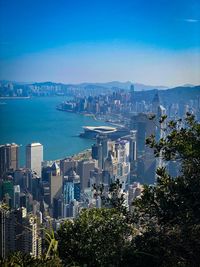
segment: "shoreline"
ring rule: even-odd
[[[95,114],[89,113],[79,112],[71,110],[67,110],[57,107],[56,106],[56,110],[64,112],[77,114],[82,115],[87,117],[91,117],[96,121],[101,121],[101,120],[96,118]]]
[[[94,119],[96,121],[105,123],[109,125],[116,126],[120,126],[120,127],[123,125],[119,125],[119,124],[115,122],[109,121],[107,119],[103,118],[99,118],[99,116],[92,113],[79,112],[77,111],[71,110],[67,110],[57,107],[55,108],[59,111],[70,113],[81,115],[85,116],[86,117],[90,117]]]
[[[16,97],[0,97],[0,101],[1,99],[3,100],[7,99],[5,100],[12,99],[10,100],[15,99],[30,99],[31,97],[30,96],[24,97],[20,97],[14,96]]]

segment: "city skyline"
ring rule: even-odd
[[[47,1],[28,1],[21,0],[17,2],[1,0],[0,35],[0,79],[14,80],[19,82],[46,81],[69,83],[94,82],[105,82],[115,80],[125,81],[130,80],[141,83],[169,86],[175,86],[189,83],[200,84],[199,74],[200,70],[200,4],[197,0],[187,1],[176,0],[171,3],[153,0],[150,4],[143,1],[98,1]]]
[[[100,267],[109,266],[144,267],[199,266],[200,258],[200,48],[200,0],[123,0],[0,0],[0,126],[0,219],[0,266],[77,266]]]

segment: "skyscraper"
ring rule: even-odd
[[[65,181],[63,186],[63,190],[64,204],[70,204],[72,200],[73,201],[74,199],[74,185],[73,181]]]
[[[73,181],[74,185],[74,199],[78,201],[80,201],[80,190],[81,192],[80,183],[80,176],[78,175],[77,174],[75,171],[71,171],[68,177],[69,182],[70,181]]]
[[[137,163],[137,173],[139,181],[143,183],[154,183],[155,179],[155,175],[156,161],[154,156],[153,149],[145,145],[145,142],[146,138],[153,134],[154,135],[156,135],[156,120],[154,119],[150,119],[152,115],[156,115],[152,113],[139,113],[131,118],[131,129],[136,130],[137,130],[136,140],[137,148],[137,158],[138,156]],[[157,102],[158,104],[158,96],[156,96],[155,99],[155,103]]]
[[[78,163],[78,173],[80,176],[81,190],[84,191],[84,189],[88,188],[89,185],[90,171],[94,170],[95,166],[95,160],[91,160],[87,161],[88,160],[83,160]]]
[[[56,162],[55,161],[51,167],[51,170],[49,178],[50,194],[50,203],[49,203],[52,208],[53,204],[53,199],[56,197],[60,196],[62,193],[62,189],[63,179],[61,175],[60,174],[60,169]]]
[[[129,141],[129,154],[130,170],[130,181],[134,180],[134,178],[136,174],[137,158],[137,140],[136,142],[137,136],[137,131],[135,130],[131,130],[129,136],[123,137]]]
[[[165,113],[167,113],[165,108],[161,105],[158,106],[157,115],[157,122],[156,137],[158,141],[160,138],[164,138],[165,136],[166,121],[164,121],[161,123],[159,123],[159,121],[162,117],[163,116],[167,114]]]
[[[130,137],[128,139],[130,143],[129,152],[129,160],[130,162],[138,160],[137,159],[137,144],[136,140],[137,136],[137,132],[136,130],[132,130],[130,133]]]
[[[15,236],[14,230],[15,218],[14,213],[9,210],[7,206],[3,207],[5,206],[0,205],[0,255],[3,259],[4,258],[10,253],[14,251],[16,246],[15,245]]]
[[[19,185],[15,185],[14,188],[14,208],[18,209],[19,207],[20,209],[20,186]]]
[[[26,218],[23,218],[23,231],[21,235],[21,243],[22,247],[21,251],[25,253],[30,253],[31,256],[35,258],[39,258],[41,255],[41,238],[38,234],[39,231],[38,226],[37,217],[32,214],[27,214]]]
[[[135,99],[135,92],[133,83],[130,87],[130,98],[132,105],[134,103]]]
[[[0,235],[0,256],[4,258],[8,256],[11,253],[15,251],[20,251],[31,255],[36,258],[41,256],[41,240],[39,226],[38,222],[37,217],[30,213],[28,214],[25,208],[23,208],[12,210],[9,209],[5,206],[0,205],[0,230],[1,228]]]
[[[160,100],[158,92],[158,89],[155,93],[154,97],[152,101],[152,112],[156,114],[157,114],[158,108],[160,104]]]
[[[146,146],[145,145],[145,139],[151,135],[156,133],[156,125],[155,120],[151,120],[148,118],[155,114],[149,113],[140,113],[131,117],[131,130],[136,130],[137,132],[136,138],[138,154],[142,154],[148,150]]]
[[[62,174],[65,175],[69,175],[70,171],[72,170],[76,170],[77,168],[77,164],[78,164],[77,160],[76,160],[72,158],[66,158],[60,161],[60,169]]]
[[[104,163],[106,158],[107,158],[108,152],[108,140],[107,135],[103,134],[99,134],[96,138],[97,143],[93,145],[92,148],[92,158],[98,160],[98,166],[101,171],[104,167]]]
[[[39,177],[41,177],[41,164],[43,160],[43,145],[42,145],[39,143],[31,143],[26,146],[26,167],[36,172]]]
[[[14,171],[14,170],[18,169],[19,161],[19,155],[18,157],[19,151],[19,147],[17,144],[13,143],[11,144],[0,145],[0,177],[2,177],[6,172],[10,170]]]
[[[0,187],[1,193],[0,200],[2,200],[7,203],[7,204],[9,207],[13,207],[14,199],[14,189],[13,180],[11,179],[5,179],[7,180],[2,180],[0,183]]]
[[[113,151],[109,151],[108,154],[108,156],[106,160],[105,159],[104,169],[102,177],[103,183],[105,185],[110,185],[110,184],[113,179],[115,175],[114,174],[114,169],[116,165],[117,167],[117,159],[113,157],[112,152]]]

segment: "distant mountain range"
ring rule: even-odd
[[[156,92],[158,92],[161,102],[165,106],[166,104],[177,103],[188,103],[188,100],[197,100],[200,95],[200,85],[196,86],[190,84],[186,84],[181,86],[172,88],[168,88],[164,86],[152,86],[136,83],[135,84],[135,100],[139,102],[142,101],[151,102],[154,97]],[[48,86],[61,86],[60,93],[65,95],[68,91],[71,92],[71,89],[82,89],[86,91],[88,90],[89,95],[93,90],[97,94],[103,94],[109,91],[120,89],[129,90],[132,83],[129,81],[125,82],[121,82],[115,81],[104,83],[92,83],[70,84],[56,83],[52,82],[30,83],[24,83],[5,81],[0,81],[0,88],[2,92],[6,89],[1,85],[4,85],[12,82],[17,89],[23,88],[25,96],[29,95],[28,85],[35,85],[43,87]],[[40,91],[39,95],[54,95],[52,90],[49,91],[45,89]],[[8,95],[7,91],[5,94]],[[33,95],[35,94],[33,91]],[[55,93],[55,95],[59,93]]]
[[[92,90],[93,89],[97,90],[100,89],[120,89],[129,90],[131,85],[134,84],[135,91],[139,93],[141,92],[142,93],[146,92],[148,96],[150,94],[155,90],[159,90],[161,95],[162,95],[162,90],[165,95],[166,92],[169,96],[171,90],[174,89],[178,92],[183,93],[183,90],[185,93],[185,90],[193,88],[195,90],[190,90],[190,92],[197,92],[199,87],[200,86],[195,86],[191,84],[186,84],[178,87],[170,88],[165,86],[159,85],[147,85],[139,83],[133,83],[129,81],[125,82],[114,81],[103,83],[86,83],[88,82],[77,84],[69,84],[50,82],[51,81],[43,82],[30,82],[32,83],[24,82],[19,82],[3,80],[0,83],[1,84],[13,83],[14,85],[19,86],[35,85],[42,86],[56,86],[60,85],[64,87],[88,89]]]
[[[165,105],[167,102],[167,104],[174,103],[182,103],[180,102],[188,103],[188,100],[197,100],[200,95],[200,85],[196,86],[182,86],[164,90],[157,90],[139,91],[135,93],[135,96],[137,101],[143,101],[141,100],[148,101],[152,101],[154,97],[156,92],[158,92],[159,97],[161,101],[161,103]]]
[[[170,87],[162,86],[156,86],[148,85],[137,83],[133,83],[129,81],[125,82],[113,81],[112,82],[100,83],[86,83],[88,82],[77,84],[68,84],[56,83],[48,82],[40,83],[36,83],[34,84],[41,85],[64,85],[72,87],[76,87],[88,89],[93,89],[91,88],[97,89],[99,88],[104,89],[102,88],[109,89],[118,88],[128,90],[130,89],[131,84],[134,84],[135,90],[136,91],[143,91],[155,89],[167,89]]]
[[[86,83],[88,82],[77,84],[69,84],[50,82],[51,81],[43,82],[29,82],[31,83],[25,82],[19,82],[3,80],[2,79],[1,84],[12,83],[18,85],[30,85],[47,86],[62,85],[66,86],[83,88],[88,89],[86,88],[90,89],[94,88],[95,89],[101,88],[101,89],[105,88],[106,89],[118,88],[128,90],[130,89],[131,84],[134,84],[135,90],[136,91],[143,91],[155,89],[168,89],[169,87],[158,85],[147,85],[139,83],[133,83],[129,81],[125,82],[114,81],[103,83]]]
[[[134,84],[135,90],[136,91],[143,91],[154,89],[166,89],[169,87],[162,86],[158,86],[146,85],[138,83],[133,83],[129,81],[125,82],[113,81],[112,82],[102,83],[83,83],[76,85],[79,86],[84,87],[88,87],[89,85],[90,89],[92,87],[102,87],[110,89],[115,88],[119,88],[127,90],[130,89],[131,84]]]

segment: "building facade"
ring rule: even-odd
[[[43,145],[42,145],[39,143],[31,143],[26,146],[26,167],[32,170],[37,173],[38,176],[41,177],[41,164],[43,160]]]

